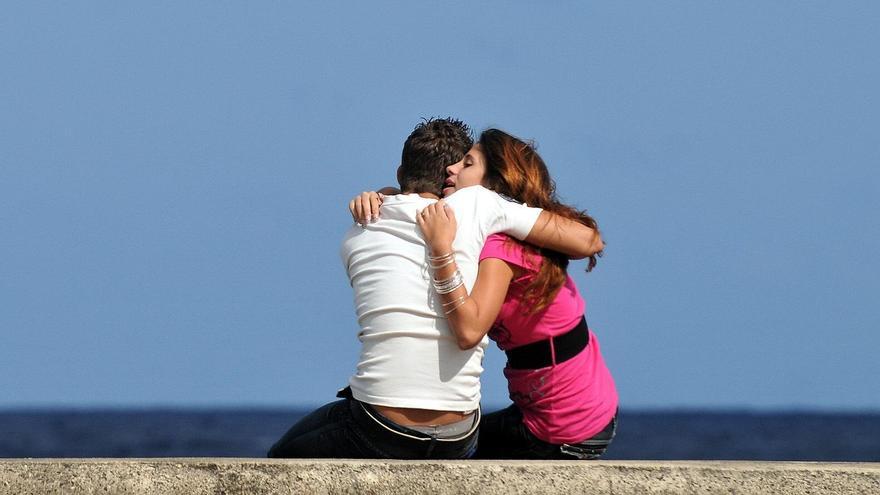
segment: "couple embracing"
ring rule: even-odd
[[[551,459],[595,459],[603,454],[616,432],[618,399],[614,383],[601,355],[598,341],[585,320],[585,304],[567,270],[569,259],[588,258],[587,271],[593,268],[604,247],[595,221],[585,213],[559,202],[548,170],[533,146],[497,129],[486,129],[475,144],[467,126],[455,119],[433,119],[419,124],[406,140],[397,177],[400,189],[361,194],[349,203],[356,224],[345,235],[341,253],[353,290],[361,350],[355,373],[335,400],[298,421],[268,452],[272,457],[441,459],[484,458]],[[480,376],[488,336],[508,355],[505,370],[512,406],[483,416],[480,409]]]

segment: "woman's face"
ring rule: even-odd
[[[465,187],[482,184],[486,173],[485,156],[481,150],[479,144],[475,144],[467,153],[462,160],[447,167],[447,177],[443,191],[443,196],[448,196],[457,190]]]

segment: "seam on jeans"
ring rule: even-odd
[[[433,452],[435,446],[438,439],[432,435],[430,441],[431,439],[431,442],[428,447],[425,453],[425,457],[426,459],[430,457]]]

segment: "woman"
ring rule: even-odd
[[[476,345],[487,333],[507,355],[508,361],[504,371],[514,405],[483,417],[476,457],[489,458],[575,459],[595,459],[602,455],[615,435],[618,399],[613,380],[602,358],[597,340],[587,327],[584,317],[585,304],[571,278],[566,273],[568,259],[557,253],[539,249],[500,235],[489,236],[480,258],[479,274],[471,294],[456,281],[460,276],[451,253],[456,230],[453,211],[439,202],[425,209],[417,218],[430,250],[436,288],[446,311],[450,326],[462,347]],[[478,184],[519,201],[577,220],[594,229],[597,223],[587,215],[559,202],[547,168],[533,146],[497,129],[482,132],[479,140],[461,162],[449,167],[445,193]],[[588,272],[596,265],[596,255],[588,261]]]

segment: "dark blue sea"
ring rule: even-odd
[[[0,457],[163,457],[170,456],[263,457],[273,442],[307,411],[259,409],[205,409],[77,410],[22,410],[0,411]],[[606,455],[605,459],[754,460],[880,461],[880,413],[758,412],[726,411],[621,411],[618,434]]]

